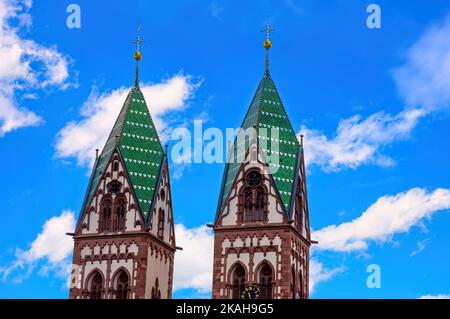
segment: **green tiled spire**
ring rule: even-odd
[[[151,206],[156,186],[164,157],[164,152],[162,147],[154,124],[149,112],[143,95],[139,87],[138,78],[138,62],[136,62],[136,71],[134,85],[127,97],[104,147],[99,157],[96,161],[83,208],[84,211],[91,203],[93,196],[102,177],[106,167],[115,149],[117,149],[124,163],[125,169],[129,178],[141,211],[145,218],[148,216]],[[135,59],[138,61],[142,56],[139,51],[139,55],[135,54]]]
[[[276,155],[271,153],[270,149],[273,142],[278,142],[279,148],[279,165],[272,175],[273,179],[286,211],[289,212],[294,180],[296,173],[299,148],[299,144],[295,132],[292,127],[274,82],[270,76],[268,55],[271,44],[270,40],[266,39],[264,45],[266,49],[266,63],[263,77],[259,85],[241,126],[243,130],[253,127],[256,129],[258,142],[266,159],[270,156]],[[242,163],[233,162],[226,165],[223,178],[221,193],[219,200],[218,215],[223,206]],[[271,136],[271,129],[278,128],[279,132],[278,140]],[[273,170],[276,164],[270,164]],[[237,150],[236,140],[234,146]],[[266,134],[262,129],[266,128]],[[248,150],[247,144],[244,149]]]

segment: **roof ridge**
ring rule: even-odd
[[[262,100],[262,92],[260,92],[260,94],[258,106],[256,118],[255,129],[257,129],[259,127],[260,115],[263,98]],[[266,77],[264,77],[261,82],[261,83],[265,81],[266,79]],[[264,88],[264,83],[263,85],[263,90]],[[259,87],[258,88],[259,90]]]
[[[129,110],[129,106],[131,102],[131,96],[133,92],[134,88],[135,87],[133,87],[128,94],[124,104],[126,107],[125,111],[124,118],[121,124],[120,129],[118,136],[118,139],[116,139],[116,143],[117,145],[119,144],[123,133],[123,129],[128,116]]]
[[[128,94],[126,99],[117,117],[105,142],[101,152],[100,153],[99,158],[102,156],[106,146],[107,145],[109,140],[111,139],[114,129],[118,123],[120,116],[129,105],[129,99],[131,92],[131,90]],[[125,118],[125,117],[124,116],[122,123],[122,128]]]

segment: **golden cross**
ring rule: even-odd
[[[136,40],[131,43],[136,44],[136,52],[140,52],[140,45],[145,42],[141,38],[140,34],[141,28],[140,25],[137,29],[137,33]]]
[[[275,29],[271,29],[270,26],[270,24],[268,23],[266,23],[266,27],[262,30],[260,31],[266,33],[266,40],[269,40],[270,34],[271,32],[275,31]]]

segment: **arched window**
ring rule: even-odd
[[[272,299],[272,270],[270,266],[266,263],[261,268],[259,276],[260,292],[261,299]]]
[[[160,209],[159,211],[158,218],[158,231],[157,235],[162,241],[164,238],[164,233],[165,215],[164,210]]]
[[[128,299],[129,284],[129,280],[128,275],[125,270],[120,270],[118,274],[116,275],[115,280],[116,278],[115,287],[115,293],[116,299]]]
[[[89,298],[92,299],[102,299],[103,279],[101,275],[98,271],[94,271],[91,275],[89,279],[88,292],[89,290]]]
[[[239,264],[237,265],[236,265],[234,270],[233,270],[231,278],[232,280],[232,299],[240,299],[242,290],[245,286],[245,271],[244,267],[240,264]]]
[[[114,223],[114,230],[117,231],[124,231],[125,229],[126,215],[126,199],[122,196],[118,196],[115,200],[115,209],[114,214],[115,212]]]
[[[300,270],[299,273],[299,288],[300,298],[306,298],[304,290],[304,282],[302,270]]]
[[[108,195],[102,199],[100,210],[100,217],[99,230],[100,232],[109,231],[111,230],[111,218],[112,204],[111,197]]]
[[[164,189],[161,189],[160,193],[160,197],[161,201],[163,201],[164,203],[165,199],[165,193]]]
[[[256,170],[252,170],[247,174],[246,179],[246,185],[243,189],[241,194],[243,210],[243,221],[246,222],[264,221],[266,217],[267,204],[265,188],[261,185],[262,183],[262,177],[260,173]]]
[[[291,297],[292,299],[296,299],[297,289],[296,284],[295,286],[296,279],[294,266],[292,266],[291,273],[291,277],[290,282],[291,280]]]
[[[161,299],[161,292],[159,288],[159,282],[158,278],[156,278],[154,287],[152,288],[151,297],[153,299]]]

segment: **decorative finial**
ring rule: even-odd
[[[266,50],[265,73],[264,71],[264,74],[265,78],[270,78],[269,67],[269,49],[271,48],[272,44],[270,40],[270,33],[276,30],[272,29],[271,28],[269,23],[266,23],[266,24],[265,28],[260,32],[264,32],[266,35],[266,39],[263,44]]]
[[[138,71],[138,63],[141,58],[142,58],[142,54],[140,51],[140,47],[142,43],[144,43],[140,35],[141,28],[140,25],[137,29],[137,33],[136,40],[132,42],[132,43],[136,45],[136,50],[134,54],[134,58],[136,61],[136,66],[135,77],[134,86],[135,88],[139,88]]]
[[[132,42],[132,43],[136,45],[136,50],[134,54],[134,57],[136,61],[138,61],[142,58],[142,54],[140,51],[140,45],[145,42],[141,39],[140,33],[141,29],[140,25],[137,29],[137,33],[136,40]]]
[[[267,50],[271,48],[272,44],[270,40],[270,33],[276,30],[274,29],[272,29],[271,30],[269,22],[268,24],[267,22],[265,28],[260,32],[264,32],[266,35],[266,40],[265,40],[263,45]]]

